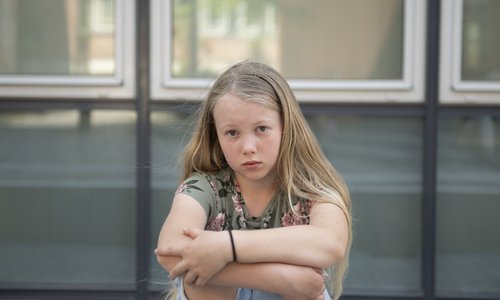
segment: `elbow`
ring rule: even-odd
[[[167,240],[162,240],[162,241],[158,243],[158,247],[155,251],[156,258],[158,263],[168,272],[170,273],[170,272],[181,259],[181,257],[168,254],[171,250],[173,243]]]
[[[156,254],[157,261],[166,271],[170,273],[170,272],[181,259],[180,257],[175,256],[171,256]]]
[[[333,263],[336,263],[344,259],[347,255],[347,245],[344,243],[337,243],[333,250],[332,249],[333,255]]]
[[[187,238],[179,235],[169,234],[170,235],[160,233],[160,236],[158,240],[157,247],[154,253],[155,253],[157,261],[166,271],[170,273],[173,268],[181,261],[182,257],[182,249],[184,248],[185,242]]]
[[[343,242],[336,239],[331,240],[326,242],[329,244],[325,248],[325,250],[319,262],[319,267],[323,269],[327,268],[338,262],[342,260],[346,257],[347,253],[347,244]]]

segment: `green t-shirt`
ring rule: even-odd
[[[230,229],[234,230],[245,229],[262,229],[296,225],[300,225],[309,224],[309,214],[313,202],[302,198],[293,197],[292,201],[294,210],[292,210],[284,194],[280,192],[274,195],[273,198],[263,212],[261,216],[257,217],[253,217],[249,216],[243,197],[232,171],[229,169],[223,169],[214,175],[198,173],[194,173],[180,185],[176,192],[188,195],[195,199],[203,208],[206,214],[207,218],[206,230],[218,231]]]

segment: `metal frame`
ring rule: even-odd
[[[421,280],[423,292],[423,299],[430,300],[435,299],[436,239],[436,227],[437,157],[438,100],[439,48],[440,5],[439,1],[428,1],[427,17],[426,72],[425,114],[423,136],[423,164],[422,169],[423,173],[422,214],[422,269]]]
[[[178,111],[192,113],[197,109],[199,103],[173,102],[150,102],[150,33],[150,22],[151,2],[147,0],[135,1],[137,18],[136,31],[138,38],[136,49],[138,55],[134,65],[137,70],[136,84],[138,89],[136,97],[99,101],[93,98],[64,99],[64,101],[50,97],[35,99],[28,98],[4,97],[0,98],[0,111],[59,109],[63,110],[70,109],[86,110],[99,109],[122,109],[137,111],[137,128],[136,210],[136,285],[134,290],[123,291],[35,290],[22,290],[18,289],[0,290],[0,299],[25,299],[29,298],[46,299],[162,299],[164,295],[148,290],[149,263],[152,254],[151,243],[151,171],[148,167],[151,162],[151,138],[150,115],[152,110]],[[425,103],[408,105],[404,104],[319,104],[301,103],[304,114],[324,114],[347,115],[354,114],[366,116],[406,116],[423,118],[423,174],[422,257],[422,294],[409,294],[404,296],[352,294],[344,295],[341,299],[352,300],[385,299],[400,300],[420,299],[465,300],[473,298],[453,297],[437,297],[435,292],[436,228],[436,184],[437,132],[439,118],[469,115],[491,115],[500,116],[500,106],[494,105],[458,106],[447,106],[439,105],[440,16],[441,8],[440,1],[427,0],[426,70],[426,77]],[[476,295],[475,299],[493,299],[492,295]]]
[[[138,19],[136,30],[138,39],[137,44],[137,50],[138,56],[136,62],[138,91],[136,101],[136,107],[138,119],[137,124],[137,165],[136,180],[137,184],[136,215],[137,224],[136,233],[136,275],[137,299],[147,299],[148,291],[149,264],[152,253],[150,246],[151,218],[151,172],[149,166],[151,162],[151,139],[149,97],[149,91],[148,87],[149,77],[149,67],[150,63],[149,54],[149,1],[137,1],[136,5],[137,21]]]

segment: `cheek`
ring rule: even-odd
[[[228,153],[227,153],[229,148],[228,145],[228,143],[224,141],[224,137],[223,135],[221,140],[221,135],[220,137],[219,132],[217,132],[217,142],[221,151],[221,153],[226,159],[227,160]]]
[[[279,154],[281,146],[281,134],[277,134],[274,138],[270,148],[272,153],[275,158],[277,158]]]
[[[234,152],[234,146],[231,146],[230,144],[222,142],[223,143],[219,142],[220,147],[222,151],[222,153],[228,163],[230,163],[231,160]]]

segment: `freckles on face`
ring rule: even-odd
[[[220,98],[214,108],[213,113],[219,143],[227,162],[232,169],[237,172],[257,174],[259,172],[267,173],[273,170],[279,153],[281,139],[282,125],[280,113],[262,104],[243,100],[238,97],[231,94],[226,94]]]

